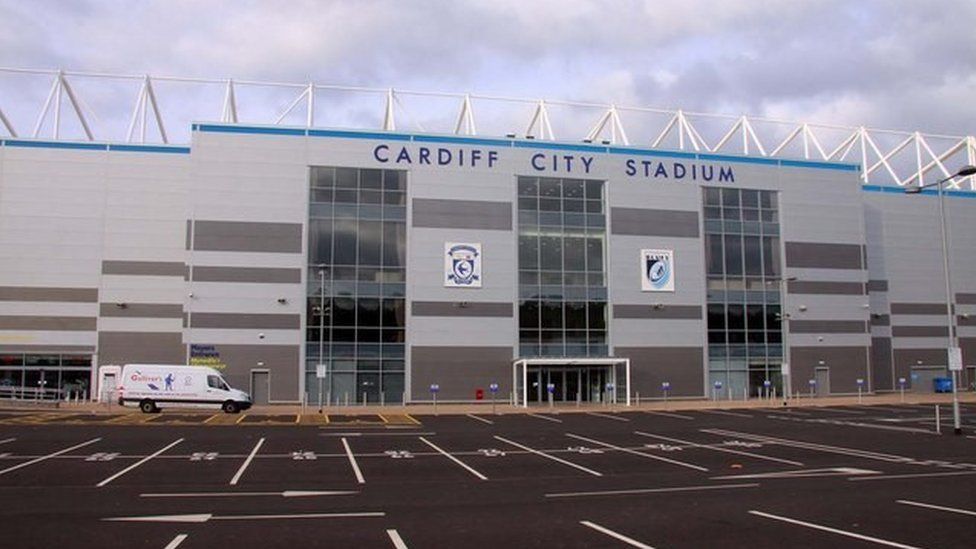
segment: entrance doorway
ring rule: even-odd
[[[253,405],[262,405],[269,404],[270,398],[270,370],[265,370],[251,369],[251,383],[250,392]]]
[[[517,359],[513,364],[513,385],[516,389],[514,396],[515,404],[526,406],[533,403],[549,403],[550,397],[554,403],[612,403],[623,402],[630,405],[630,376],[629,359],[540,359]]]

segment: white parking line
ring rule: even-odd
[[[709,410],[703,409],[697,411],[704,413],[724,415],[728,416],[746,418],[753,418],[754,416],[748,414],[738,413],[720,410]]]
[[[101,440],[101,437],[91,440],[53,453],[1,470],[0,471],[0,475],[2,475],[28,466],[60,455],[88,445],[92,444]]]
[[[896,500],[897,503],[919,507],[955,513],[972,516],[976,516],[976,511],[948,507],[912,501],[910,500]]]
[[[358,484],[364,484],[365,480],[359,467],[355,457],[351,450],[351,449],[346,438],[342,438],[341,441],[345,449],[346,454],[350,463],[357,480]]]
[[[560,498],[602,496],[627,495],[635,495],[661,493],[718,490],[725,489],[753,488],[760,487],[760,483],[745,483],[743,484],[705,485],[678,487],[639,489],[630,489],[605,491],[578,492],[545,494],[545,498]]]
[[[877,538],[816,524],[753,510],[748,513],[758,516],[810,528],[833,533],[844,536],[865,541],[871,542],[882,545],[904,549],[919,549],[918,547],[912,546]]]
[[[807,416],[812,416],[813,414],[808,413],[795,410],[796,409],[764,409],[763,411],[769,413],[785,415],[790,416],[790,415]]]
[[[621,534],[613,531],[589,521],[580,521],[580,524],[623,542],[633,547],[644,549],[654,549],[652,546],[642,543]]]
[[[891,480],[915,478],[943,477],[956,476],[963,476],[976,475],[976,471],[956,471],[954,472],[928,473],[910,474],[881,475],[870,477],[858,477],[850,478],[847,480],[854,481],[877,480]]]
[[[587,415],[595,416],[604,418],[618,421],[629,422],[630,419],[618,416],[603,413],[595,412],[586,412]]]
[[[592,439],[570,433],[566,433],[567,436],[580,440],[630,454],[638,456],[668,463],[688,468],[708,473],[709,469],[688,463],[659,456],[645,453]]]
[[[103,487],[111,482],[166,451],[182,442],[184,439],[180,438],[159,450],[147,456],[126,468],[98,483],[95,487]]]
[[[423,437],[419,437],[420,440],[438,452],[468,471],[481,480],[488,480],[488,478],[449,453],[434,444]]]
[[[674,418],[688,420],[693,420],[696,418],[689,416],[678,414],[665,412],[653,411],[644,411],[644,413],[655,415],[657,415]]]
[[[803,463],[796,461],[757,454],[755,453],[709,445],[700,444],[689,441],[638,431],[634,432],[638,435],[667,441],[715,451],[739,455],[791,465],[798,466],[803,466]]]
[[[231,485],[236,485],[247,468],[266,439],[262,437],[257,443],[242,465],[233,477],[229,483]]]
[[[546,420],[551,422],[562,423],[562,420],[541,415],[539,415],[531,413],[528,413],[525,415],[539,419]]]
[[[496,435],[494,438],[501,441],[529,452],[580,470],[594,476],[603,476],[602,473],[596,471],[568,461],[534,449]]]
[[[817,411],[835,413],[848,415],[850,414],[861,415],[865,415],[866,412],[858,410],[854,410],[847,408],[831,407],[833,408],[823,407],[812,407],[806,409],[813,411]]]
[[[164,549],[175,549],[189,536],[186,534],[179,534],[168,544],[166,545]]]
[[[15,438],[6,438],[8,439],[0,440],[0,444],[3,444],[15,441],[17,439]]]
[[[834,446],[792,440],[719,429],[701,429],[702,432],[751,440],[761,442],[824,452],[836,454],[895,463],[908,463],[914,461],[907,457]]]
[[[494,423],[493,421],[483,418],[473,414],[467,413],[469,414],[465,414],[466,416],[470,418],[486,424],[493,425]]]
[[[394,545],[395,549],[408,549],[408,547],[395,529],[387,529],[386,532],[389,537]]]

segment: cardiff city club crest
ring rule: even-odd
[[[641,250],[642,287],[642,291],[674,291],[673,258],[673,250]]]
[[[445,286],[452,287],[481,287],[481,262],[481,243],[445,243]]]

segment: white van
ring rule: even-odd
[[[136,364],[125,364],[122,369],[119,387],[119,404],[125,406],[137,406],[145,413],[153,413],[164,407],[186,407],[219,408],[228,413],[233,413],[250,408],[252,404],[251,398],[247,393],[230,387],[224,380],[219,372],[211,367],[176,365]]]

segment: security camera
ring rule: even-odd
[[[285,304],[287,303],[287,299],[283,297],[279,298],[278,297],[277,302],[280,304]]]
[[[259,339],[263,339],[265,338],[265,334],[263,333],[259,333],[258,336]]]
[[[194,293],[193,292],[189,292],[188,295],[189,298],[193,298],[194,297]]]

